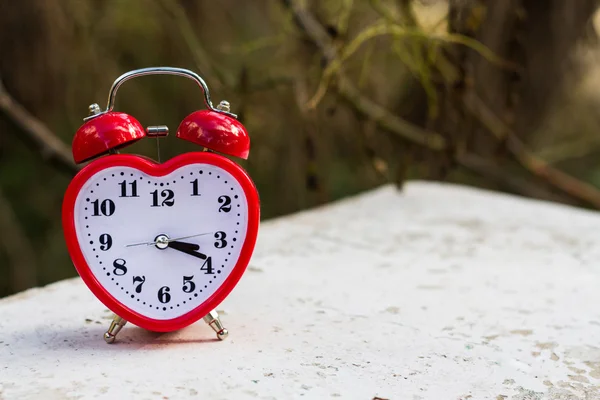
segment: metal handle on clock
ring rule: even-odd
[[[171,75],[182,76],[194,80],[202,90],[204,95],[204,101],[206,105],[210,110],[237,118],[237,115],[229,112],[226,107],[214,107],[212,104],[208,87],[204,80],[197,74],[192,71],[183,68],[165,67],[149,67],[151,68],[146,68],[130,71],[118,77],[114,82],[109,92],[108,100],[106,110],[95,113],[84,119],[85,120],[93,118],[113,110],[117,92],[121,85],[128,80],[138,77],[149,75]]]

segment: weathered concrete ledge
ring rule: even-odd
[[[389,186],[328,206],[262,224],[256,252],[245,278],[219,308],[231,333],[227,342],[215,342],[212,330],[201,322],[176,333],[158,335],[127,325],[114,346],[105,344],[102,337],[111,316],[77,278],[0,300],[0,399],[140,398],[263,399],[371,399],[375,397],[401,399],[600,399],[600,214],[577,209],[449,185],[411,182],[401,194]]]

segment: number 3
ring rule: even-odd
[[[214,246],[217,248],[224,248],[226,245],[227,247],[227,241],[225,240],[226,236],[226,233],[222,231],[217,231],[214,236],[218,241],[214,243]]]

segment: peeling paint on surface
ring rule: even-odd
[[[528,329],[516,329],[518,330],[513,330],[509,332],[512,334],[524,336],[529,336],[533,334],[533,331]]]
[[[538,342],[536,343],[536,347],[542,350],[551,350],[557,347],[558,345],[557,343],[553,342],[546,342],[542,343]]]
[[[568,375],[569,379],[570,379],[574,381],[585,383],[589,383],[589,381],[585,376],[579,375]]]

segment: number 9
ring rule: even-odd
[[[101,243],[100,250],[105,251],[109,250],[112,246],[112,237],[108,234],[101,234],[99,238],[100,245]]]

